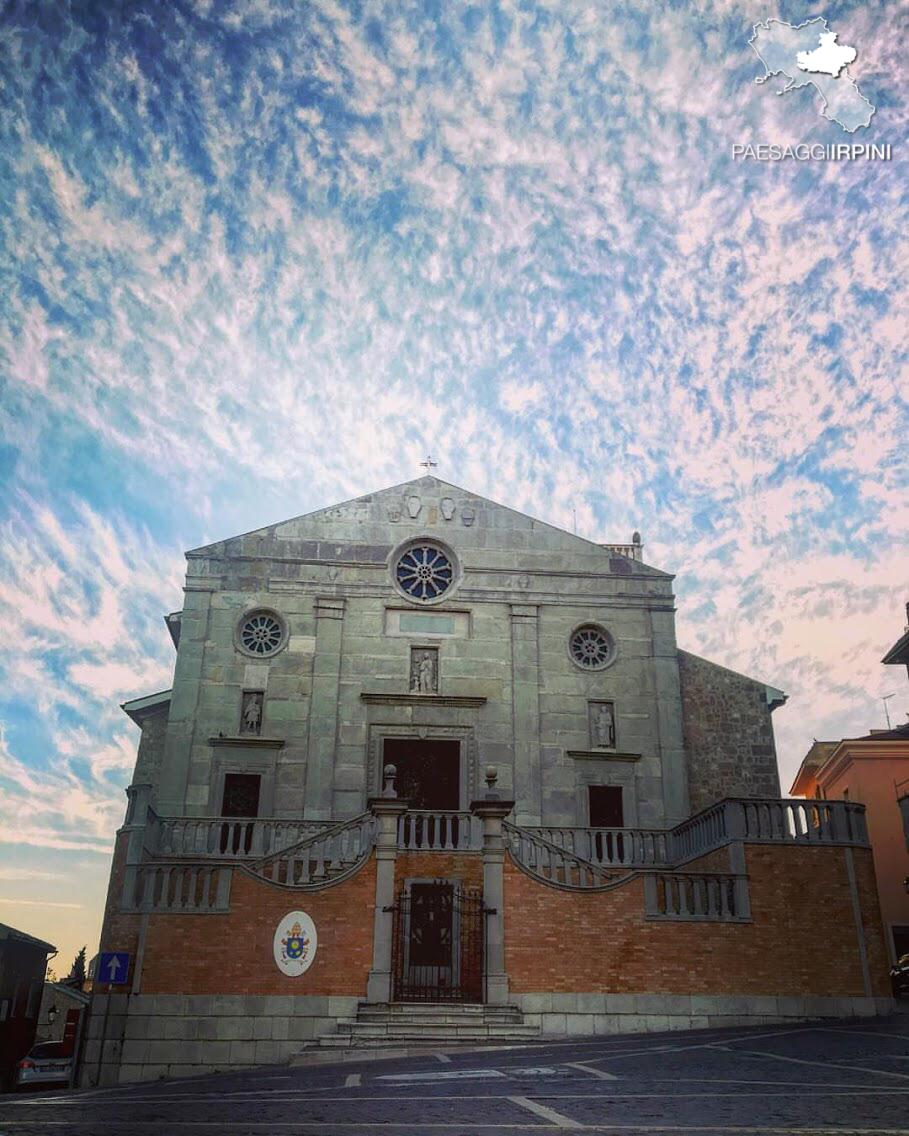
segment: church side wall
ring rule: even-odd
[[[746,860],[752,911],[752,921],[740,923],[645,918],[642,877],[607,892],[569,892],[538,883],[508,861],[505,878],[506,909],[522,916],[506,920],[506,964],[512,997],[531,1024],[539,1023],[545,1033],[572,1034],[728,1024],[793,1016],[872,1014],[890,1008],[887,963],[869,850],[747,845]],[[871,982],[870,996],[864,987],[846,858],[852,852]],[[685,871],[696,871],[707,866],[692,860]],[[807,910],[805,896],[817,896],[817,903]]]
[[[780,797],[780,788],[772,723],[764,685],[685,651],[678,651],[681,692],[684,745],[688,764],[691,811],[696,812],[725,797]]]

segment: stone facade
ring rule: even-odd
[[[678,653],[685,753],[687,759],[691,810],[696,811],[726,796],[779,797],[780,787],[771,714],[771,700],[778,694],[763,683],[732,671],[681,649]]]
[[[173,689],[123,706],[142,731],[135,777],[114,857],[101,948],[128,953],[131,965],[116,987],[97,981],[81,1083],[98,1084],[284,1060],[306,1043],[344,1042],[344,1029],[375,1028],[383,1006],[470,990],[493,1030],[519,1029],[558,1034],[875,1011],[885,995],[878,972],[881,955],[861,805],[746,800],[777,796],[768,687],[677,650],[671,576],[643,563],[639,538],[628,545],[596,545],[438,480],[429,477],[189,552],[184,608],[167,619],[177,650]],[[825,879],[824,939],[838,964],[814,980],[815,940],[796,932],[796,897],[810,887],[809,878]],[[283,970],[276,944],[280,928],[298,913],[318,932],[318,948],[303,974]],[[447,930],[428,953],[426,936],[441,920]]]

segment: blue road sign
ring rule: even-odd
[[[119,984],[126,984],[129,968],[130,956],[128,952],[101,952],[97,974],[98,981],[106,983]]]

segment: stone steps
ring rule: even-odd
[[[539,1026],[525,1024],[521,1012],[514,1006],[463,1005],[442,1003],[410,1004],[399,1003],[374,1005],[365,1003],[360,1005],[356,1019],[338,1020],[335,1033],[322,1036],[318,1041],[319,1048],[340,1049],[410,1048],[419,1047],[477,1046],[501,1044],[527,1044],[540,1038]]]

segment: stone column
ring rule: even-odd
[[[341,645],[345,600],[341,598],[316,597],[315,604],[316,636],[308,736],[307,766],[304,802],[304,819],[331,820],[340,676]]]
[[[538,606],[530,604],[510,604],[511,620],[514,762],[514,787],[518,798],[516,820],[517,824],[536,825],[542,824],[542,798],[539,697]]]
[[[129,910],[135,907],[138,898],[136,891],[138,868],[141,863],[149,814],[152,785],[147,783],[134,783],[126,789],[128,801],[125,822],[119,833],[127,834],[127,847],[121,899],[121,908]]]
[[[506,1005],[509,997],[508,979],[505,968],[504,937],[505,916],[504,909],[504,863],[506,851],[502,820],[514,809],[514,800],[500,800],[494,790],[496,779],[495,769],[490,768],[487,772],[488,793],[482,798],[471,802],[470,811],[483,821],[483,894],[486,928],[485,970],[487,1003],[494,1005]]]
[[[394,787],[395,766],[389,764],[384,771],[383,796],[370,798],[368,804],[376,820],[376,871],[373,962],[367,981],[367,1003],[386,1003],[391,1002],[393,913],[392,908],[395,898],[395,866],[398,838],[398,820],[408,809],[408,802],[397,799]]]

